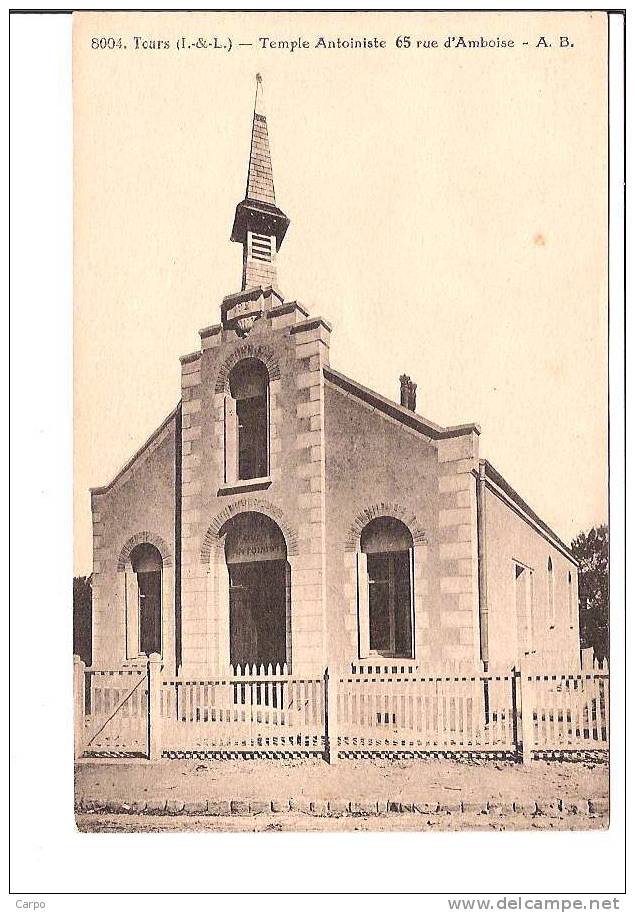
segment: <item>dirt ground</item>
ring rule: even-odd
[[[557,762],[539,761],[527,766],[501,761],[402,760],[341,760],[339,764],[329,765],[322,760],[246,760],[190,761],[166,760],[160,762],[109,760],[83,760],[76,764],[75,789],[76,799],[114,800],[129,803],[157,800],[175,800],[179,801],[249,799],[286,799],[375,801],[382,800],[409,802],[519,802],[549,799],[608,798],[608,765],[588,762]]]
[[[598,818],[566,816],[562,815],[540,816],[519,815],[490,817],[472,813],[429,815],[401,813],[393,816],[327,818],[296,814],[264,814],[248,818],[197,816],[104,815],[78,814],[76,818],[78,829],[83,832],[257,832],[298,831],[305,832],[378,831],[500,831],[523,830],[595,830],[606,826],[606,820]]]

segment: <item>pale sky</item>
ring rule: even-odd
[[[606,18],[601,14],[283,14],[84,14],[75,29],[75,572],[91,572],[90,486],[106,484],[180,399],[180,356],[199,348],[198,329],[219,321],[221,297],[240,288],[241,246],[228,242],[236,203],[244,196],[256,71],[262,72],[278,204],[292,220],[277,266],[281,290],[332,324],[331,365],[384,395],[398,400],[401,372],[417,381],[417,412],[440,424],[480,423],[480,450],[566,542],[579,531],[607,519],[606,284]],[[511,35],[520,47],[503,50],[397,50],[393,39],[403,33],[416,37]],[[319,37],[384,36],[387,50],[258,50],[258,36],[314,39]],[[231,36],[233,42],[255,42],[250,49],[176,51],[174,42],[181,35]],[[170,39],[170,51],[132,50],[133,36]],[[91,50],[94,35],[121,35],[129,50]],[[551,50],[532,47],[541,34],[555,41]],[[568,35],[575,46],[564,51],[556,47],[559,35]]]

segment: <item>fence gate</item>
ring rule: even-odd
[[[84,689],[84,736],[82,750],[85,755],[146,756],[148,749],[148,678],[145,670],[131,669],[117,671],[105,671],[88,669],[85,674]]]

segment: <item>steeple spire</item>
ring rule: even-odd
[[[266,116],[264,108],[264,94],[261,74],[257,73],[256,78],[256,86],[250,155],[247,180],[246,198],[270,204],[275,206],[275,196]]]
[[[243,244],[243,263],[242,290],[257,288],[277,288],[276,256],[282,244],[290,220],[276,205],[267,124],[264,108],[264,99],[262,77],[257,73],[250,155],[245,199],[238,204],[232,229],[231,240]]]

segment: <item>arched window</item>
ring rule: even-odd
[[[532,653],[534,649],[534,591],[533,570],[515,561],[514,566],[514,595],[517,633],[517,643],[519,655]]]
[[[551,557],[549,557],[547,565],[548,587],[548,622],[551,628],[555,627],[555,611],[554,588],[554,580],[553,565]]]
[[[284,536],[275,522],[265,515],[255,512],[247,512],[238,515],[227,522],[221,532],[225,534],[225,559],[229,575],[229,657],[231,665],[275,665],[290,662],[290,573]]]
[[[162,653],[162,558],[157,548],[150,543],[141,543],[134,548],[130,555],[130,561],[137,585],[138,625],[138,638],[139,652],[148,655],[155,653]]]
[[[574,600],[573,587],[573,581],[571,572],[569,570],[568,575],[567,599],[568,597],[568,609],[569,627],[574,628],[575,618]]]
[[[413,541],[411,533],[401,521],[391,517],[379,517],[367,524],[361,535],[358,563],[359,638],[360,658],[375,653],[383,656],[413,658]]]
[[[226,399],[225,412],[225,482],[229,482],[266,477],[269,472],[269,376],[265,365],[256,358],[245,358],[236,365],[229,374],[229,395]]]

